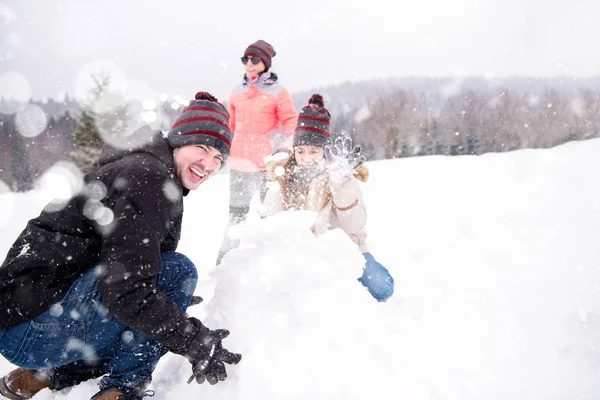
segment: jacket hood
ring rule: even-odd
[[[149,154],[161,162],[169,171],[176,173],[173,156],[173,150],[168,143],[166,139],[160,131],[152,130],[149,126],[145,126],[135,131],[132,135],[127,146],[114,147],[109,145],[105,145],[100,156],[100,165],[104,165],[118,160],[128,155],[144,153]]]
[[[278,77],[276,73],[272,72],[263,72],[258,76],[257,80],[253,82],[249,82],[247,77],[248,76],[244,75],[243,80],[243,85],[259,85],[257,86],[266,85],[270,85],[275,83],[278,81]]]

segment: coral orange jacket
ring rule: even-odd
[[[236,87],[232,92],[228,102],[228,110],[230,114],[230,130],[234,134],[228,164],[230,169],[245,172],[252,172],[265,169],[264,158],[270,155],[279,147],[286,147],[286,139],[289,143],[296,126],[298,116],[289,91],[279,85],[276,73],[262,73],[255,81],[250,82],[244,77],[243,83]]]

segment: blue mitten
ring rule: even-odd
[[[390,297],[391,297],[394,291],[394,281],[389,272],[385,267],[375,260],[372,254],[367,252],[368,253],[362,253],[366,261],[362,276],[358,279],[361,284],[366,287],[373,297],[380,302],[385,301]]]
[[[375,259],[373,255],[371,253],[367,252],[368,253],[363,253],[363,255],[367,263],[378,263]]]

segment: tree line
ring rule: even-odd
[[[451,79],[415,78],[338,85],[316,91],[324,95],[326,104],[332,113],[332,135],[348,135],[363,148],[363,154],[370,160],[430,155],[478,155],[489,152],[501,152],[529,148],[547,148],[569,141],[600,137],[600,85],[596,80],[542,79],[491,80],[475,79],[457,82]],[[33,137],[20,134],[15,114],[0,113],[0,180],[14,191],[31,190],[36,179],[58,161],[71,161],[86,173],[97,163],[100,148],[107,135],[119,136],[134,128],[130,122],[137,106],[132,103],[122,103],[104,113],[95,104],[107,97],[105,91],[109,84],[109,77],[99,77],[87,103],[81,105],[68,97],[62,105],[55,101],[35,102],[47,115],[43,131]],[[161,117],[157,124],[163,129],[168,129],[181,111],[181,107],[174,107],[168,102],[159,102],[157,108]],[[314,91],[292,94],[298,111]]]
[[[575,81],[551,85],[544,80],[529,85],[507,84],[482,84],[476,81],[461,88],[449,88],[445,85],[435,85],[430,87],[396,88],[386,93],[373,96],[351,110],[333,115],[332,128],[334,134],[346,134],[362,145],[364,155],[370,160],[429,155],[477,155],[490,152],[502,152],[528,148],[548,148],[570,141],[600,137],[600,90],[598,85]]]

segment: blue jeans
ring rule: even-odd
[[[389,272],[385,267],[375,260],[373,256],[369,253],[362,253],[366,261],[362,276],[358,279],[361,284],[367,288],[370,293],[376,300],[381,302],[386,300],[393,295],[394,289],[394,281]]]
[[[24,323],[0,332],[0,353],[11,363],[29,370],[39,370],[46,375],[55,389],[59,390],[89,379],[105,375],[100,383],[100,389],[113,388],[129,389],[150,381],[154,368],[166,351],[161,344],[131,329],[120,321],[105,308],[97,285],[98,277],[96,268],[91,268],[74,282],[62,300],[47,311]],[[174,252],[162,253],[162,267],[157,279],[157,287],[183,310],[187,309],[197,284],[197,272],[193,263],[184,255]]]

